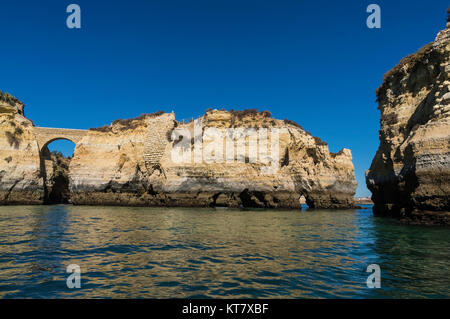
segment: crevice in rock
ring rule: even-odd
[[[246,208],[255,208],[268,207],[268,204],[266,200],[263,192],[259,192],[255,191],[250,192],[248,189],[246,189],[240,193],[239,196],[242,206]]]
[[[159,193],[155,191],[153,187],[154,186],[150,184],[147,190],[147,193],[153,196],[159,195],[157,194]]]
[[[212,197],[212,201],[209,206],[212,207],[216,207],[217,205],[216,203],[218,198],[222,193],[221,192],[214,194]]]
[[[283,157],[281,161],[281,167],[288,166],[289,164],[289,149],[286,147],[284,156]]]
[[[54,176],[52,189],[48,196],[48,203],[51,204],[65,204],[69,203],[70,197],[68,176],[66,175],[61,174],[61,175]]]

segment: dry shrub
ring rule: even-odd
[[[140,124],[137,122],[145,119],[159,116],[166,113],[163,111],[158,111],[153,113],[147,114],[142,114],[139,116],[135,118],[127,119],[118,119],[114,121],[113,121],[111,125],[106,125],[102,127],[96,128],[90,128],[91,131],[107,132],[111,132],[112,130],[112,126],[116,125],[120,125],[121,126],[120,130],[123,130],[134,129]]]
[[[256,109],[246,109],[241,111],[239,110],[235,110],[231,109],[229,112],[231,113],[233,117],[235,117],[240,120],[245,117],[248,116],[254,117],[259,114],[260,114],[264,117],[269,118],[271,117],[271,113],[268,111],[262,111],[260,112]]]
[[[318,137],[313,137],[317,145],[329,145],[327,144],[329,143],[325,142]]]
[[[101,127],[95,128],[91,128],[88,130],[94,131],[103,132],[105,133],[110,132],[112,131],[112,127],[110,125],[106,125]]]
[[[287,124],[289,124],[297,127],[303,130],[304,131],[305,131],[303,127],[301,125],[294,121],[288,119],[284,119],[284,123]]]
[[[12,106],[15,106],[16,103],[21,103],[18,99],[6,92],[2,92],[0,89],[0,101],[4,102]]]
[[[377,97],[378,102],[380,95],[384,92],[386,83],[391,78],[402,69],[405,65],[409,65],[409,68],[413,67],[416,64],[423,60],[426,55],[430,54],[433,48],[433,41],[423,47],[417,52],[410,55],[404,58],[392,69],[385,74],[383,78],[383,82],[381,86],[376,89],[375,93]]]

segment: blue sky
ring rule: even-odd
[[[369,196],[364,177],[378,146],[379,115],[374,91],[380,85],[384,73],[390,69],[402,58],[434,40],[438,31],[444,28],[448,1],[441,0],[425,1],[398,0],[288,1],[211,0],[207,1],[144,1],[140,0],[114,1],[57,0],[29,1],[2,1],[0,25],[2,36],[0,89],[16,96],[26,104],[26,115],[40,126],[86,129],[105,125],[119,118],[128,118],[160,110],[175,111],[177,119],[197,117],[208,107],[234,109],[254,108],[271,111],[275,118],[295,120],[314,135],[329,143],[330,150],[335,152],[344,147],[352,150],[358,185],[357,196]],[[366,6],[376,2],[381,8],[382,29],[368,29],[366,25]],[[66,28],[66,7],[71,3],[80,4],[82,28],[78,30]],[[68,154],[71,144],[54,142],[57,148]]]

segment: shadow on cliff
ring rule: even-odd
[[[65,157],[61,152],[55,151],[50,152],[46,145],[41,152],[41,171],[44,182],[44,204],[66,204],[70,203],[69,178],[69,166],[71,157]]]

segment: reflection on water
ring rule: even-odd
[[[54,206],[0,207],[0,298],[71,298],[76,297],[119,298],[331,298],[450,297],[449,279],[450,275],[450,229],[436,228],[398,225],[394,221],[372,217],[371,210],[349,210],[345,211],[317,210],[312,211],[151,208]],[[66,285],[66,268],[70,263],[81,266],[81,289],[69,289]],[[382,289],[367,289],[367,266],[374,263],[381,266]]]

